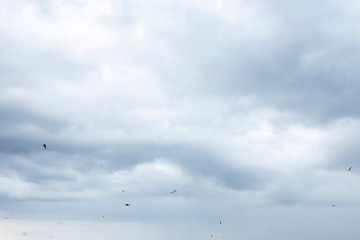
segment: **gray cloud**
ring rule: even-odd
[[[242,228],[245,239],[264,239],[291,238],[293,216],[304,211],[295,222],[313,234],[317,229],[305,221],[305,215],[312,219],[326,216],[331,223],[317,232],[318,236],[338,236],[330,225],[346,226],[346,217],[353,209],[356,213],[360,197],[354,190],[358,183],[357,147],[359,127],[357,102],[359,93],[358,68],[357,4],[349,0],[343,3],[316,1],[311,4],[303,3],[249,1],[174,1],[170,3],[146,1],[59,1],[48,3],[37,1],[25,2],[20,0],[13,3],[7,2],[0,8],[0,97],[0,213],[21,219],[64,219],[102,221],[101,216],[105,214],[106,220],[149,224],[154,221],[165,225],[167,233],[173,224],[187,228],[190,221],[204,230],[191,228],[185,238],[207,239],[210,229],[216,236],[237,237],[240,233],[233,223],[244,223],[251,231]],[[331,202],[347,209],[340,213],[326,210]],[[221,229],[212,228],[212,221],[218,223],[220,217],[228,224]],[[257,229],[269,229],[269,223],[276,223],[271,234]],[[350,232],[347,239],[355,239],[356,230],[348,228]],[[302,231],[297,239],[311,238]],[[41,147],[44,142],[48,145],[46,151]],[[352,165],[352,172],[344,171]],[[318,213],[309,208],[321,209]],[[176,194],[169,194],[176,188]],[[331,228],[332,235],[326,233]]]

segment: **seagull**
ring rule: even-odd
[[[125,206],[130,206],[130,204],[126,203]]]
[[[177,191],[175,190],[174,190],[169,193],[173,194]]]
[[[44,150],[46,150],[46,144],[43,144]]]

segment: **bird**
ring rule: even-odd
[[[130,204],[126,203],[125,206],[130,206]]]
[[[44,150],[46,150],[46,146],[47,148],[46,144],[43,144]]]
[[[169,193],[173,194],[177,191],[175,190],[174,190]]]
[[[222,224],[222,221],[220,221],[219,224]]]
[[[125,192],[125,190],[120,191],[123,192]]]
[[[352,168],[352,166],[348,168],[348,169],[346,170],[350,172]]]
[[[333,204],[331,207],[335,207],[337,206]]]

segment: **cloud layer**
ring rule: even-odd
[[[321,236],[337,236],[334,229],[330,235],[324,234],[336,224],[350,231],[347,239],[355,239],[357,230],[349,226],[359,209],[360,197],[356,189],[360,182],[358,171],[360,121],[357,105],[359,98],[358,62],[359,54],[357,27],[359,5],[354,1],[317,1],[310,3],[275,1],[170,1],[59,0],[51,2],[17,0],[0,2],[0,136],[0,214],[20,219],[67,219],[99,222],[104,215],[113,221],[133,222],[141,224],[167,223],[162,236],[153,239],[165,239],[173,225],[192,228],[178,239],[207,238],[212,225],[224,218],[229,225],[218,232],[231,238],[239,235],[235,223],[245,223],[252,215],[266,219],[258,224],[252,219],[242,231],[243,239],[261,239],[265,236],[290,238],[291,230],[267,235],[272,222],[281,226],[293,219],[292,214],[300,214],[295,224],[315,233],[317,219],[327,217],[330,223],[312,238],[299,234],[302,238],[317,239]],[[34,236],[28,229],[18,233],[27,238]],[[189,221],[198,225],[201,231],[190,227]],[[252,235],[259,228],[268,230]],[[41,147],[44,142],[48,145],[46,151]],[[125,208],[124,203],[131,203],[131,208]],[[309,213],[309,221],[301,211]],[[337,204],[336,212],[330,207]],[[276,211],[280,217],[273,217]],[[170,194],[176,188],[176,194]]]

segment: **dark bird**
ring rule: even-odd
[[[122,190],[122,192],[125,192],[125,190]]]
[[[173,194],[177,191],[175,190],[174,190],[169,193]]]
[[[222,221],[220,221],[219,224],[222,224]]]
[[[335,207],[337,206],[333,204],[331,207]]]
[[[350,172],[352,168],[352,165],[351,167],[346,170]]]
[[[130,206],[130,204],[126,203],[125,206]]]
[[[46,144],[43,144],[44,149],[46,150]]]

